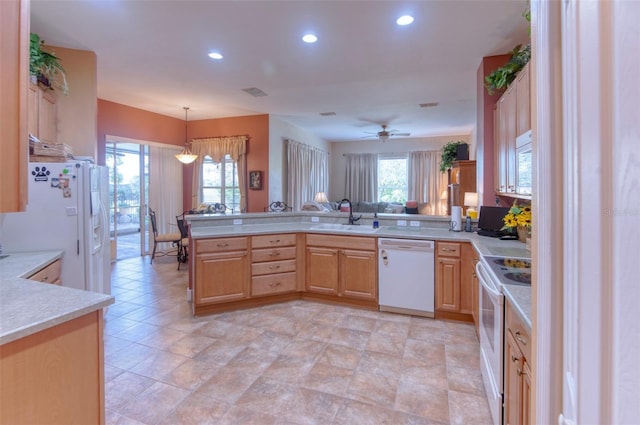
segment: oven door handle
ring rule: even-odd
[[[489,293],[495,297],[499,297],[503,295],[493,286],[490,286],[491,279],[485,269],[484,265],[480,261],[476,265],[476,271],[479,278],[481,284]]]

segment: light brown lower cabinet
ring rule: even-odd
[[[305,275],[306,283],[305,289],[307,293],[332,296],[335,302],[345,298],[362,301],[366,305],[377,306],[377,262],[376,239],[367,237],[308,234],[306,238],[306,250],[305,257],[306,271]]]
[[[250,267],[247,236],[236,238],[221,238],[196,240],[194,299],[195,308],[205,305],[245,299],[249,295],[250,275]]]
[[[28,277],[28,279],[40,282],[58,285],[62,285],[61,276],[61,259],[58,259],[32,275]]]
[[[472,259],[473,248],[469,243],[455,242],[438,242],[436,243],[435,286],[435,311],[436,318],[451,319],[473,322],[472,278],[473,258]]]
[[[505,331],[504,408],[504,425],[530,425],[531,389],[532,372],[530,364],[531,354],[531,342],[529,334],[518,315],[507,302],[506,310]]]
[[[105,424],[103,322],[102,309],[0,346],[0,424]]]

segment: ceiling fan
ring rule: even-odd
[[[411,133],[402,133],[397,130],[393,129],[387,130],[387,126],[386,124],[381,124],[382,129],[383,130],[376,133],[369,133],[371,134],[375,134],[378,138],[380,141],[385,142],[392,136],[410,136]]]

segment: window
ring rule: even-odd
[[[406,156],[380,156],[378,160],[378,202],[400,203],[403,204],[407,201],[408,193],[408,180],[407,163],[408,161]]]
[[[221,163],[216,163],[207,155],[203,161],[202,170],[202,180],[201,184],[202,192],[202,202],[209,204],[222,203],[235,211],[239,211],[240,197],[240,190],[238,182],[237,166],[230,156],[226,155]]]

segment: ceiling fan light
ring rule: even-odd
[[[387,135],[380,135],[379,137],[380,141],[385,142],[389,139],[389,136]]]

